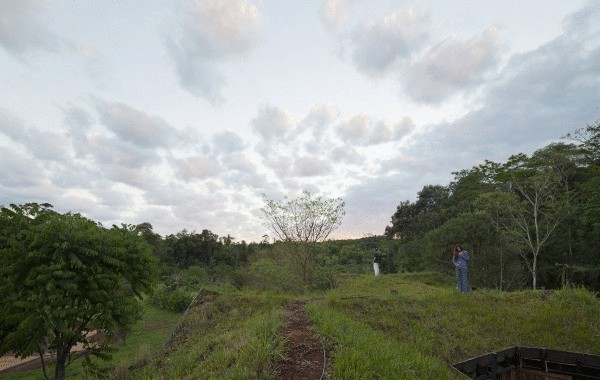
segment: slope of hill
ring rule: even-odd
[[[453,289],[451,279],[431,273],[378,276],[347,276],[339,278],[339,287],[324,294],[297,297],[281,294],[255,293],[240,291],[222,292],[213,299],[202,301],[192,308],[178,330],[173,342],[164,353],[144,366],[129,371],[126,378],[181,378],[230,379],[252,378],[261,379],[277,378],[279,369],[287,356],[286,342],[281,333],[290,316],[285,306],[298,298],[304,303],[313,328],[323,340],[327,359],[326,374],[329,379],[398,378],[448,379],[457,378],[449,364],[514,345],[543,347],[596,354],[600,354],[600,301],[594,294],[582,289],[565,289],[557,291],[526,291],[510,293],[483,291],[460,294]]]

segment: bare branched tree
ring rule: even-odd
[[[309,192],[305,190],[300,197],[293,199],[285,198],[281,201],[268,200],[264,194],[262,195],[266,205],[262,208],[264,224],[282,241],[307,243],[323,241],[337,228],[341,225],[341,221],[345,213],[345,203],[341,198],[331,199],[325,198],[321,196],[315,197]]]
[[[271,230],[279,240],[290,245],[292,253],[291,259],[301,278],[306,282],[311,282],[311,275],[314,264],[314,256],[308,244],[325,240],[333,231],[341,225],[342,218],[345,214],[345,203],[341,198],[331,199],[320,196],[317,197],[305,190],[300,197],[293,199],[284,198],[280,201],[269,200],[263,193],[265,205],[262,209],[264,225]]]

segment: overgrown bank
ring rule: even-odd
[[[302,297],[315,329],[325,339],[328,359],[328,379],[396,378],[451,379],[457,377],[448,365],[477,355],[515,345],[544,347],[596,354],[600,354],[600,302],[593,293],[582,289],[568,288],[554,292],[528,291],[512,292],[478,291],[467,294],[456,293],[449,278],[433,273],[378,276],[344,276],[338,278],[338,288],[329,292]],[[188,316],[179,343],[163,355],[141,368],[129,371],[126,377],[136,379],[148,378],[265,379],[277,378],[277,368],[285,353],[285,343],[279,334],[286,318],[284,305],[296,297],[244,291],[229,291],[222,293],[211,302],[201,303]]]

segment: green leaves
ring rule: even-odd
[[[3,296],[0,301],[0,353],[14,351],[23,356],[49,349],[59,353],[67,352],[63,357],[57,354],[57,367],[64,366],[69,350],[78,342],[87,343],[85,332],[97,330],[110,335],[115,331],[126,329],[139,315],[139,304],[131,295],[131,288],[136,296],[150,290],[156,271],[149,246],[133,227],[124,226],[108,229],[78,214],[60,214],[51,210],[49,205],[26,204],[22,206],[12,205],[8,208],[2,208],[0,215],[0,292]]]

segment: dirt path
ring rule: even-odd
[[[284,380],[317,380],[321,379],[323,375],[324,361],[323,347],[315,332],[310,329],[308,316],[304,309],[304,304],[297,300],[289,305],[290,318],[281,335],[287,340],[285,352],[286,360],[279,366],[278,371],[279,379]]]

